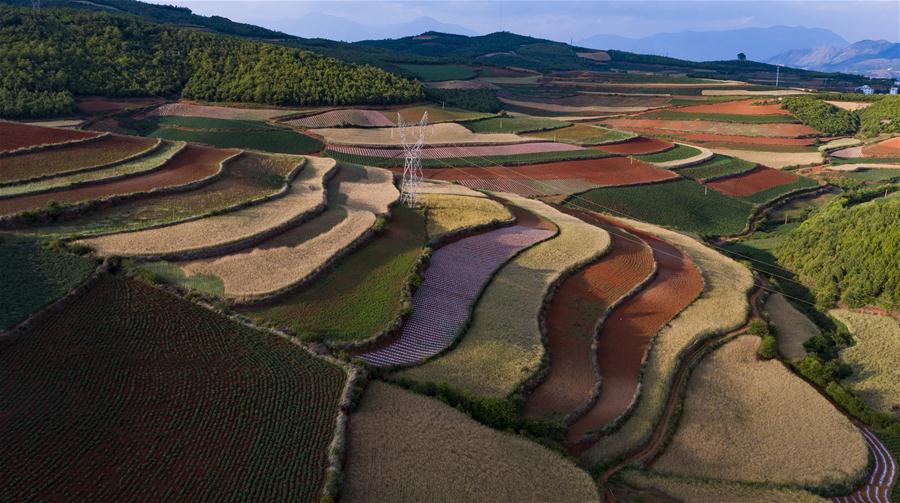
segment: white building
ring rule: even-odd
[[[864,86],[857,87],[855,90],[864,94],[869,95],[874,94],[874,90],[871,86],[867,85],[862,85]]]

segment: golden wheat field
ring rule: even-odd
[[[685,503],[727,502],[732,503],[825,503],[829,500],[804,490],[773,487],[755,486],[733,482],[701,480],[660,475],[655,473],[630,469],[622,472],[622,480],[628,485],[639,489],[660,491]]]
[[[474,133],[458,123],[440,123],[427,126],[425,130],[425,145],[446,145],[505,144],[520,143],[534,140],[507,133]],[[324,128],[316,130],[316,133],[323,136],[327,143],[339,145],[357,145],[390,146],[402,145],[402,138],[396,128]],[[417,133],[410,129],[410,134],[417,137]]]
[[[685,253],[701,271],[705,287],[700,296],[664,327],[654,339],[647,356],[640,394],[635,404],[632,415],[612,434],[600,438],[596,444],[584,454],[584,460],[593,465],[605,463],[639,446],[651,433],[662,412],[681,352],[708,336],[727,332],[744,325],[749,313],[747,295],[753,286],[753,277],[748,269],[690,237],[661,227],[632,220],[620,219],[637,229],[657,235]]]
[[[883,412],[900,414],[900,323],[889,317],[855,312],[844,309],[830,310],[831,315],[838,319],[846,325],[854,337],[856,344],[840,352],[842,359],[854,367],[854,374],[845,381],[860,398],[868,405]]]
[[[760,360],[755,356],[761,338],[745,335],[730,341],[705,358],[691,376],[678,428],[669,446],[653,466],[656,471],[689,477],[806,486],[826,486],[833,483],[847,483],[855,481],[867,470],[869,449],[856,426],[814,389],[776,360]]]
[[[803,314],[790,304],[782,294],[776,293],[769,296],[764,307],[769,314],[771,323],[775,327],[779,353],[786,358],[793,359],[803,358],[806,354],[803,344],[804,342],[820,333],[818,327]]]
[[[345,467],[345,481],[340,500],[348,503],[378,501],[400,503],[427,502],[492,502],[496,501],[582,503],[598,501],[597,490],[589,475],[561,456],[519,436],[490,429],[443,403],[385,383],[371,382],[358,408],[351,416],[348,429],[348,456]]]
[[[485,198],[437,194],[425,194],[421,199],[427,206],[427,231],[430,238],[434,239],[459,230],[477,226],[508,221],[514,217],[500,202]]]

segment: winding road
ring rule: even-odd
[[[865,484],[849,495],[831,498],[833,502],[840,503],[891,503],[891,491],[893,486],[897,481],[898,468],[896,462],[886,447],[877,436],[864,426],[858,425],[874,458],[874,464],[872,472]]]

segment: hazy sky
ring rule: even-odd
[[[870,1],[680,1],[576,1],[553,0],[531,1],[511,0],[486,2],[477,0],[388,2],[376,1],[322,1],[220,0],[150,0],[155,2],[186,6],[201,15],[221,15],[237,21],[278,28],[303,37],[303,25],[289,23],[310,13],[321,13],[344,17],[365,25],[384,25],[405,22],[423,16],[430,16],[442,22],[460,25],[480,33],[503,30],[561,41],[578,40],[596,34],[609,34],[638,37],[664,32],[691,30],[715,30],[782,25],[828,28],[851,42],[863,39],[900,40],[900,0]]]

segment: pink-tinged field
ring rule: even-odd
[[[866,428],[860,428],[874,460],[872,471],[869,477],[863,485],[854,492],[846,496],[833,497],[832,501],[836,503],[892,503],[891,495],[892,487],[897,483],[898,473],[897,462],[882,441],[873,433]]]
[[[727,102],[696,105],[675,108],[673,111],[689,113],[704,113],[753,116],[760,115],[791,115],[778,104],[757,104],[759,100],[741,100]]]
[[[636,128],[641,129],[652,129],[693,133],[704,133],[761,137],[795,138],[800,137],[817,136],[818,132],[802,124],[777,123],[773,124],[762,124],[708,121],[698,120],[672,120],[629,118],[618,118],[604,121],[604,125],[621,130],[632,131]]]
[[[293,126],[307,128],[326,128],[346,126],[369,127],[380,127],[393,126],[394,122],[390,120],[381,112],[372,110],[350,109],[342,109],[340,110],[333,110],[305,117],[285,121],[285,123]]]
[[[898,136],[875,144],[866,146],[862,149],[865,156],[880,157],[896,157],[900,156],[900,136]]]
[[[423,282],[414,295],[412,313],[405,323],[400,337],[387,346],[359,355],[362,359],[375,366],[405,365],[420,362],[439,353],[451,345],[468,318],[471,307],[494,272],[519,251],[553,235],[554,231],[521,225],[514,225],[463,239],[442,247],[432,254]]]
[[[578,146],[560,143],[546,142],[535,142],[505,145],[460,146],[447,146],[423,148],[421,154],[421,159],[438,159],[468,157],[502,156],[528,154],[577,151],[586,149]],[[360,156],[384,158],[396,158],[403,156],[403,150],[398,148],[385,148],[363,147],[340,145],[329,145],[327,149],[334,152]]]
[[[148,115],[163,116],[186,116],[225,119],[248,120],[264,120],[298,111],[297,110],[268,108],[250,108],[204,105],[182,102],[165,104],[151,111]]]

